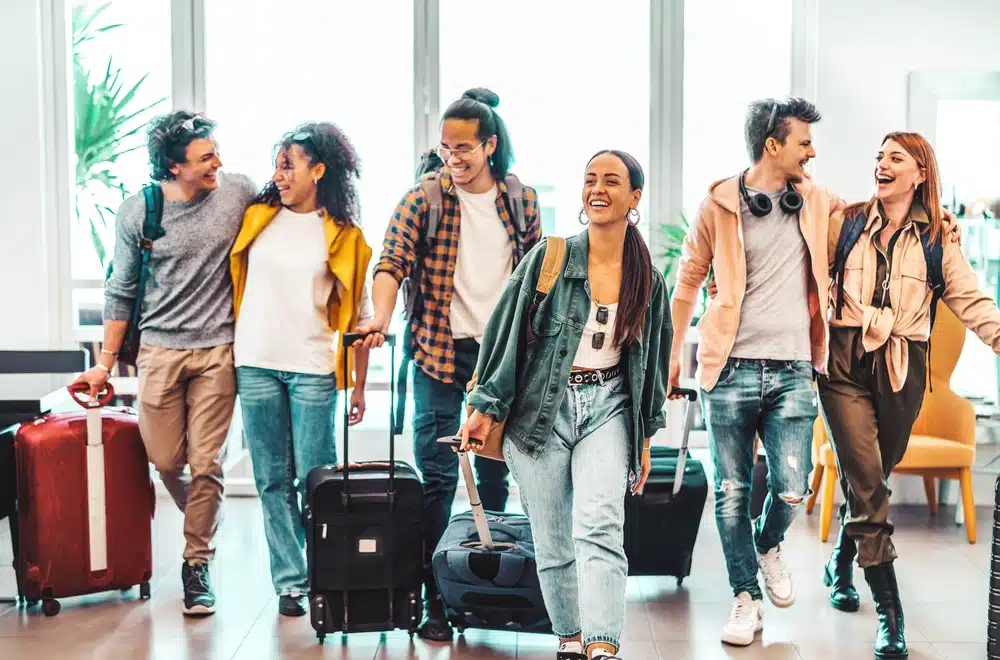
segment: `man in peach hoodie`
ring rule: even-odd
[[[735,599],[721,639],[727,643],[748,646],[762,627],[762,595],[757,575],[760,569],[769,600],[777,607],[789,607],[795,600],[794,584],[779,552],[783,536],[810,490],[812,425],[817,416],[816,371],[825,372],[827,344],[828,272],[827,239],[830,216],[845,206],[838,197],[814,185],[803,168],[815,155],[810,126],[821,118],[813,104],[801,99],[767,100],[750,103],[745,126],[747,148],[753,164],[746,171],[712,184],[685,241],[671,307],[675,328],[689,327],[698,293],[711,267],[717,290],[699,324],[698,377],[714,466],[715,513]],[[748,513],[755,433],[761,435],[769,469],[769,490],[762,514],[753,524]],[[669,384],[678,387],[684,332],[676,332],[673,343]]]

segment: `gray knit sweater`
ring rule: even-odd
[[[255,193],[253,184],[247,176],[219,172],[220,187],[186,202],[164,200],[162,224],[165,235],[155,240],[150,259],[150,273],[143,302],[140,323],[143,344],[170,349],[188,349],[207,348],[232,343],[234,331],[233,298],[229,253],[241,226],[244,213]],[[137,291],[141,253],[138,245],[145,215],[145,203],[141,193],[123,200],[116,217],[116,239],[112,275],[105,284],[105,320],[129,320]]]

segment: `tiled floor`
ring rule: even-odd
[[[124,595],[114,593],[64,601],[61,614],[49,620],[36,609],[25,611],[0,603],[0,657],[4,659],[213,659],[264,660],[272,658],[415,659],[425,660],[492,659],[549,660],[555,657],[552,639],[535,635],[468,631],[449,646],[411,642],[405,632],[330,637],[319,647],[307,619],[284,620],[276,613],[276,599],[271,591],[258,502],[252,499],[228,499],[215,572],[220,609],[214,617],[190,621],[180,614],[181,517],[169,502],[162,500],[154,522],[155,576],[152,601],[138,601],[137,591]],[[829,608],[819,574],[831,546],[816,540],[817,515],[799,517],[784,544],[784,554],[796,578],[797,602],[791,609],[778,610],[767,604],[763,632],[749,649],[725,647],[717,639],[729,605],[725,568],[709,502],[699,538],[692,576],[678,590],[673,579],[630,579],[623,657],[632,660],[712,660],[716,658],[800,659],[809,660],[872,658],[870,649],[875,630],[873,607],[860,571],[855,574],[864,600],[860,613],[843,614]],[[912,659],[984,659],[992,511],[978,511],[979,544],[970,547],[948,508],[932,519],[924,506],[893,510],[900,559],[897,563],[907,620],[907,633]],[[12,592],[8,571],[0,571],[0,596]],[[0,560],[9,567],[7,535],[0,534]]]

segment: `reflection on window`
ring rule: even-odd
[[[123,0],[77,0],[72,9],[75,133],[75,218],[71,231],[71,270],[73,279],[102,279],[114,246],[114,215],[124,197],[137,192],[149,179],[144,130],[146,122],[156,113],[168,112],[171,80],[170,0],[146,0],[140,3]]]
[[[744,138],[744,122],[748,104],[755,99],[770,97],[783,98],[789,96],[791,80],[792,22],[793,0],[759,0],[751,3],[740,0],[698,0],[685,2],[683,165],[683,207],[688,218],[692,218],[712,182],[734,175],[750,165]]]
[[[458,0],[440,0],[440,107],[442,111],[468,88],[487,87],[497,93],[501,100],[497,110],[508,126],[516,159],[512,171],[526,184],[539,190],[545,230],[560,235],[574,235],[583,229],[578,221],[584,169],[589,158],[598,150],[612,148],[628,151],[640,161],[649,177],[649,0],[621,0],[611,12],[607,2],[577,0],[569,12],[562,3],[531,0],[509,0],[499,12],[496,5]],[[640,206],[642,233],[648,236],[646,204]],[[491,36],[484,42],[483,29]]]
[[[286,0],[276,12],[272,0],[245,0],[239,3],[206,3],[206,53],[207,113],[219,123],[217,135],[224,169],[249,175],[259,187],[272,177],[274,148],[284,134],[303,121],[331,121],[348,135],[361,159],[360,199],[362,228],[374,252],[372,269],[381,251],[382,239],[396,204],[413,184],[415,161],[413,151],[413,3],[394,3],[392,12],[375,2],[335,3],[324,0]],[[388,350],[372,351],[369,381],[389,381]],[[403,330],[397,315],[391,330],[399,335]],[[402,357],[397,346],[397,365]]]
[[[962,247],[978,276],[980,288],[995,300],[1000,299],[1000,224],[996,219],[1000,194],[1000,152],[982,146],[1000,144],[1000,101],[943,100],[938,103],[935,150],[942,179],[942,202],[959,215],[963,229]],[[997,359],[990,347],[982,343],[974,333],[968,331],[962,353],[952,377],[953,389],[967,396],[995,402],[1000,388],[998,380]],[[976,126],[974,138],[969,133],[969,126]]]

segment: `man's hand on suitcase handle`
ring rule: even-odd
[[[395,344],[394,337],[388,333],[390,322],[388,319],[383,320],[378,318],[375,318],[369,321],[359,324],[358,332],[345,335],[344,340],[345,345],[350,345],[354,348],[364,348],[368,349],[382,347],[387,341],[391,347]]]
[[[77,391],[85,385],[91,399],[96,400],[100,398],[100,394],[105,391],[109,383],[110,375],[110,371],[102,366],[96,366],[81,374],[70,385],[71,390],[78,387]]]

